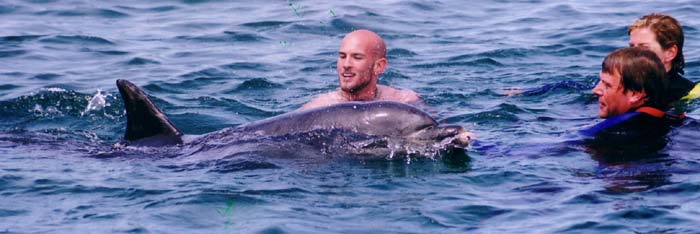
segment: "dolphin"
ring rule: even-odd
[[[444,142],[452,147],[463,148],[468,146],[472,136],[463,127],[456,125],[446,125],[440,126],[434,119],[424,112],[410,105],[388,101],[364,102],[348,102],[324,107],[292,112],[211,133],[190,141],[184,140],[183,133],[174,126],[141,89],[129,81],[121,79],[116,82],[126,110],[127,124],[124,139],[128,145],[145,146],[161,146],[200,143],[204,140],[210,140],[237,133],[245,133],[260,136],[278,136],[323,130],[340,130],[363,135],[385,138],[394,138],[404,140],[400,142],[428,144]]]

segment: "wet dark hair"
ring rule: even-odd
[[[628,29],[628,36],[634,30],[642,28],[648,28],[655,34],[657,41],[664,50],[668,49],[675,45],[677,46],[677,52],[676,56],[672,61],[672,66],[669,72],[671,74],[677,73],[680,74],[684,74],[684,66],[685,62],[683,53],[684,35],[681,25],[676,19],[668,15],[653,13],[641,17],[630,25]]]
[[[609,74],[618,74],[620,75],[623,92],[631,91],[638,92],[644,91],[646,95],[645,105],[664,110],[668,103],[665,94],[668,87],[668,79],[666,79],[666,73],[662,62],[655,53],[647,49],[634,47],[632,48],[624,48],[618,49],[606,56],[602,64],[602,72]]]

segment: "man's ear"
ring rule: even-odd
[[[635,92],[637,91],[632,91],[630,96],[628,96],[628,99],[631,104],[636,105],[641,105],[645,103],[646,101],[646,93],[643,91]]]
[[[669,48],[663,51],[664,58],[662,58],[662,62],[665,63],[670,63],[676,56],[678,52],[678,48],[677,45],[674,45]]]
[[[374,63],[373,73],[376,75],[378,75],[382,73],[385,69],[387,65],[387,61],[386,58],[379,58],[381,59],[377,59]]]

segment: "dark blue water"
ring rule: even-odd
[[[530,95],[505,96],[509,88],[527,89],[568,81],[593,87],[604,55],[627,44],[626,26],[640,16],[652,12],[670,13],[682,22],[686,36],[686,78],[700,81],[700,3],[696,1],[356,1],[350,3],[301,1],[236,2],[221,1],[139,1],[31,0],[0,2],[0,233],[698,233],[700,198],[700,124],[692,121],[670,132],[667,147],[654,154],[616,162],[601,159],[582,146],[562,144],[573,131],[597,122],[597,102],[588,89],[572,86],[561,86]],[[466,153],[468,160],[454,160],[449,157],[420,157],[368,159],[330,154],[309,148],[301,150],[281,144],[242,144],[235,152],[219,151],[191,156],[172,156],[171,150],[148,152],[111,147],[122,135],[126,119],[114,80],[127,78],[142,87],[185,134],[202,134],[295,110],[316,95],[336,88],[335,55],[342,35],[358,27],[374,30],[387,41],[389,68],[380,78],[380,83],[417,91],[430,107],[429,112],[443,122],[465,126],[479,136]],[[687,115],[700,118],[698,108]]]

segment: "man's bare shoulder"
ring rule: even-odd
[[[380,100],[387,100],[400,102],[405,103],[417,103],[421,102],[421,99],[417,93],[411,90],[405,89],[399,89],[382,85],[378,85],[380,96],[377,98]]]
[[[317,96],[310,101],[300,107],[298,110],[302,110],[314,108],[319,107],[327,106],[335,104],[342,102],[342,97],[339,95],[337,90],[321,94]]]

